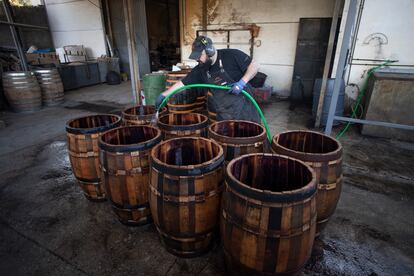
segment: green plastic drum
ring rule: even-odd
[[[165,74],[157,73],[150,73],[152,74],[148,74],[144,75],[143,80],[143,86],[145,98],[146,105],[155,105],[156,100],[159,95],[165,90],[166,75]]]

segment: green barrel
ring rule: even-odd
[[[148,74],[144,75],[143,80],[143,86],[146,104],[147,105],[155,105],[156,100],[160,93],[161,94],[165,89],[166,76],[165,74],[155,73],[150,73],[152,74]]]

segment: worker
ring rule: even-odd
[[[255,61],[242,51],[235,49],[222,49],[216,50],[211,39],[205,36],[198,36],[194,41],[192,45],[192,51],[189,58],[198,62],[198,65],[193,68],[186,76],[160,95],[156,102],[157,108],[165,98],[169,94],[185,85],[194,84],[211,84],[225,86],[230,86],[231,90],[212,89],[212,97],[208,97],[208,108],[210,112],[216,112],[217,121],[234,119],[260,122],[260,118],[254,106],[247,97],[241,94],[242,89],[250,93],[251,86],[247,83],[255,76],[258,71],[258,65]]]

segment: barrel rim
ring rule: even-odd
[[[285,131],[277,134],[273,136],[271,146],[273,151],[279,150],[277,153],[294,157],[300,159],[304,161],[308,161],[312,162],[317,161],[329,162],[340,158],[342,154],[342,146],[340,142],[332,137],[316,131],[304,130],[288,130],[290,131]],[[281,145],[275,140],[282,135],[286,134],[295,133],[299,133],[301,132],[306,132],[322,136],[332,141],[337,145],[337,149],[333,151],[325,153],[312,153],[293,150]]]
[[[260,153],[252,153],[250,154],[243,155],[234,159],[227,165],[226,172],[226,182],[228,186],[236,191],[241,194],[249,197],[263,202],[276,203],[288,203],[300,201],[311,197],[316,194],[317,190],[316,174],[312,167],[308,165],[304,162],[298,159],[283,155],[278,154]],[[279,192],[275,192],[267,190],[262,190],[255,188],[253,188],[247,185],[235,178],[231,171],[234,164],[240,160],[245,158],[249,158],[252,156],[267,156],[280,158],[284,159],[293,160],[299,163],[307,168],[310,172],[312,176],[311,180],[307,184],[300,188],[292,190]]]
[[[106,151],[111,152],[123,152],[142,151],[148,149],[152,147],[161,141],[161,131],[157,128],[151,126],[145,125],[135,125],[133,126],[122,126],[108,130],[101,134],[99,138],[99,148]],[[131,144],[122,144],[118,145],[110,144],[104,141],[103,142],[103,137],[107,134],[111,132],[119,131],[128,128],[151,128],[157,131],[156,136],[150,139],[143,142]]]
[[[223,165],[224,161],[224,153],[223,149],[220,144],[213,140],[202,137],[180,137],[176,138],[169,139],[158,144],[152,148],[151,153],[151,166],[157,170],[166,174],[177,176],[197,176],[214,170]],[[199,164],[182,166],[168,164],[155,157],[155,151],[163,145],[172,141],[179,140],[197,140],[197,139],[206,141],[215,144],[219,149],[217,156],[205,162]]]
[[[243,120],[223,120],[221,121],[217,121],[211,124],[208,129],[209,136],[213,139],[218,140],[223,143],[230,144],[247,144],[259,142],[264,142],[266,139],[266,132],[265,128],[261,125],[257,123],[251,121]],[[214,126],[219,124],[222,123],[228,123],[226,122],[247,123],[252,124],[260,127],[261,131],[260,135],[245,137],[232,137],[219,134],[215,131],[213,129]]]
[[[139,119],[140,118],[144,118],[147,116],[152,116],[157,113],[156,112],[157,109],[156,109],[155,105],[130,105],[123,109],[121,113],[123,118],[130,117],[135,117]],[[126,112],[129,110],[136,109],[134,108],[139,108],[140,106],[149,107],[154,107],[155,111],[154,113],[142,115],[136,115],[128,113]],[[159,114],[163,114],[169,110],[164,106],[159,110]]]
[[[92,134],[104,132],[107,130],[111,129],[120,125],[122,121],[122,119],[119,115],[102,113],[103,114],[95,114],[77,117],[70,120],[66,123],[66,130],[68,133],[75,134]],[[70,124],[74,121],[89,117],[96,117],[98,116],[110,116],[115,117],[118,119],[116,121],[107,126],[103,126],[92,128],[79,128],[71,127]]]
[[[196,130],[206,128],[208,125],[208,117],[202,114],[198,113],[169,113],[171,114],[166,114],[162,116],[159,118],[157,123],[158,127],[162,130],[171,131],[177,131]],[[192,115],[201,116],[203,120],[199,123],[186,125],[173,125],[162,123],[160,119],[171,115],[172,116],[185,116]]]

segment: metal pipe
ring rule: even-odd
[[[32,25],[28,24],[18,23],[13,23],[5,21],[0,20],[0,24],[19,27],[35,29],[44,30],[49,30],[49,28],[48,27]]]
[[[394,64],[390,64],[386,66],[391,67],[414,67],[414,63],[413,65],[403,64],[398,64],[392,65]],[[369,66],[376,66],[379,64],[371,63],[351,63],[352,65]]]
[[[332,131],[332,128],[338,99],[341,82],[345,66],[351,35],[352,30],[354,25],[356,12],[357,8],[357,0],[350,0],[350,3],[348,11],[344,33],[343,39],[342,41],[340,53],[339,60],[336,72],[335,80],[334,85],[328,116],[327,123],[325,130],[325,135],[330,135]]]
[[[395,128],[410,130],[414,131],[414,126],[401,124],[392,123],[379,121],[375,121],[360,119],[351,118],[347,117],[338,116],[334,116],[334,120],[340,121],[344,121],[349,122],[363,124],[379,126]]]
[[[5,13],[8,23],[12,23],[9,26],[11,33],[17,52],[20,59],[20,63],[23,71],[28,71],[28,67],[25,54],[22,49],[21,41],[19,36],[16,30],[15,26],[11,25],[14,23],[12,18],[10,5],[9,0],[4,0],[2,1]]]
[[[126,32],[127,40],[128,52],[129,60],[130,74],[132,89],[132,93],[134,104],[141,104],[140,90],[140,86],[139,73],[137,52],[135,39],[135,35],[134,28],[131,11],[133,7],[131,0],[123,0],[124,15]]]

